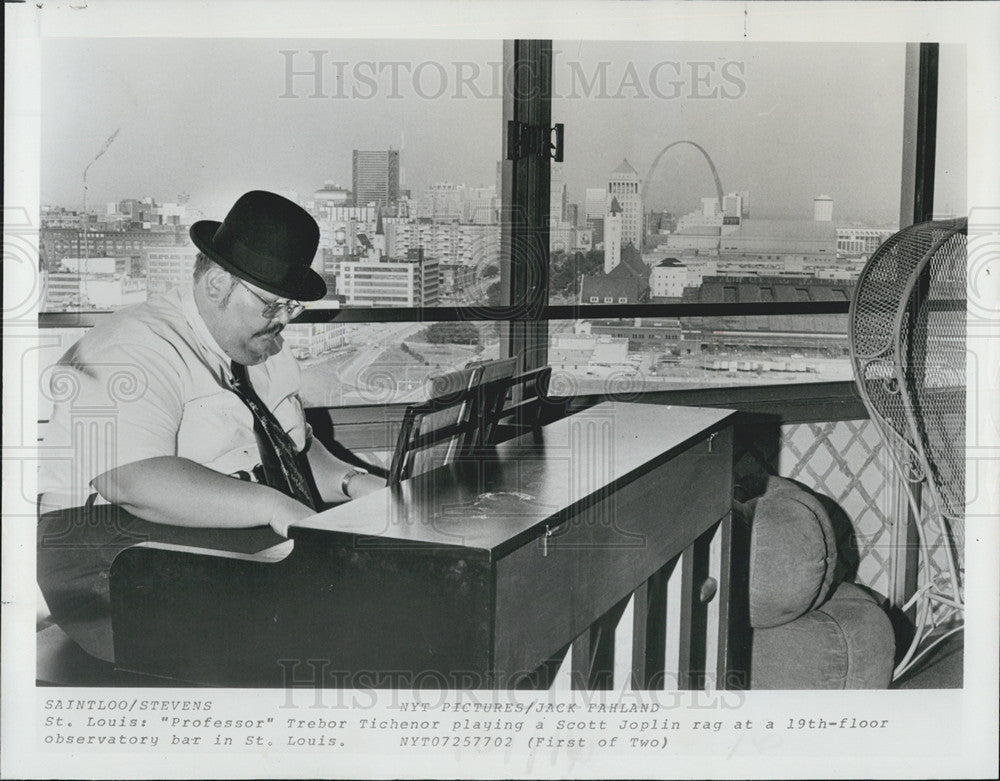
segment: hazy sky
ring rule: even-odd
[[[415,192],[437,181],[492,185],[501,144],[500,41],[464,41],[201,39],[47,39],[42,48],[42,202],[79,208],[83,197],[83,172],[116,128],[120,135],[88,171],[88,205],[147,195],[170,202],[182,191],[211,216],[220,216],[240,193],[253,188],[297,191],[304,200],[327,179],[351,187],[351,149],[401,148],[403,186]],[[658,152],[672,141],[691,140],[703,146],[716,164],[724,190],[749,190],[755,216],[811,218],[813,196],[824,194],[834,198],[836,219],[894,222],[899,212],[904,44],[773,44],[555,41],[553,121],[566,123],[565,177],[571,201],[583,203],[585,187],[600,187],[625,156],[644,177]],[[937,209],[965,210],[965,139],[964,56],[960,47],[943,47]],[[688,212],[715,189],[707,164],[695,149],[681,145],[665,155],[649,184],[648,206]],[[322,76],[319,84],[312,75],[289,76],[288,71],[312,72],[318,60]]]

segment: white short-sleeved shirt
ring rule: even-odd
[[[64,355],[49,380],[55,408],[40,445],[39,487],[42,512],[83,504],[94,491],[90,481],[110,469],[157,456],[182,456],[224,474],[249,473],[261,463],[251,412],[231,388],[230,361],[210,333],[195,304],[193,291],[188,285],[121,310],[88,332]],[[301,451],[310,436],[299,397],[300,370],[287,348],[247,371],[255,390]]]

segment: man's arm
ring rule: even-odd
[[[282,536],[286,536],[289,523],[315,514],[314,510],[275,489],[259,484],[232,478],[185,458],[174,456],[162,456],[145,459],[112,469],[93,479],[92,485],[105,499],[148,521],[187,527],[239,528],[269,525]]]
[[[350,499],[354,499],[385,487],[386,482],[383,478],[368,474],[354,475],[348,483],[349,495],[345,495],[342,489],[344,476],[356,468],[333,456],[317,438],[313,437],[307,455],[316,485],[322,498],[328,502],[342,502]]]

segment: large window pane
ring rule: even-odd
[[[110,311],[189,281],[195,253],[187,227],[197,219],[220,219],[242,191],[267,188],[292,198],[316,216],[322,234],[314,268],[328,280],[328,297],[314,306],[407,307],[486,304],[499,274],[498,179],[501,131],[501,44],[497,41],[118,39],[51,39],[43,42],[42,174],[42,273],[46,293],[41,311]]]
[[[787,315],[763,316],[603,319],[551,322],[549,360],[552,370],[552,394],[560,395],[579,393],[606,393],[625,399],[644,391],[670,390],[852,380],[847,341],[847,315]]]
[[[275,190],[310,210],[320,226],[319,248],[313,266],[327,280],[328,296],[309,308],[471,306],[495,303],[500,276],[499,169],[501,138],[501,43],[493,41],[111,39],[102,41],[59,39],[43,42],[41,273],[45,291],[42,312],[113,310],[190,282],[196,250],[187,235],[192,221],[222,218],[240,193],[253,189]],[[427,324],[361,327],[335,324],[294,325],[286,332],[304,371],[310,397],[336,404],[405,400],[423,392],[421,370],[397,376],[393,394],[375,393],[369,380],[393,362],[399,346]],[[462,363],[460,347],[435,357],[432,366]],[[348,366],[330,369],[348,356]]]
[[[440,323],[369,323],[340,326],[320,325],[294,325],[285,330],[303,369],[302,397],[306,406],[349,406],[423,401],[431,397],[435,378],[474,362],[499,358],[499,327],[496,323],[463,321]]]
[[[554,303],[606,304],[848,301],[863,262],[898,225],[905,50],[902,44],[742,44],[648,42],[559,42],[555,43],[553,121],[566,123],[566,162],[552,167],[550,300]],[[778,330],[772,318],[746,319],[741,323],[749,332],[766,331],[766,350],[798,355],[825,318],[787,318]],[[726,342],[737,375],[753,382],[738,364],[766,363],[749,338]],[[715,376],[700,367],[692,376],[668,360],[661,367],[643,362],[658,384],[668,375],[703,381]],[[698,364],[714,342],[699,335],[678,365]],[[639,348],[648,337],[637,328],[628,339],[631,353],[653,353]],[[574,325],[574,330],[608,333],[604,324],[587,319]],[[848,371],[795,372],[795,379],[825,379]],[[705,330],[698,318],[677,328]],[[559,351],[555,335],[549,349]]]
[[[968,114],[966,76],[966,48],[964,44],[941,44],[939,50],[939,79],[935,158],[934,216],[939,217],[956,217],[968,214],[967,195],[967,118]]]

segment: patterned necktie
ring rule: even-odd
[[[246,366],[233,362],[231,368],[234,379],[233,389],[250,410],[254,419],[254,429],[260,452],[266,485],[279,490],[313,509],[317,508],[308,479],[300,466],[294,443],[253,389],[248,376]]]

